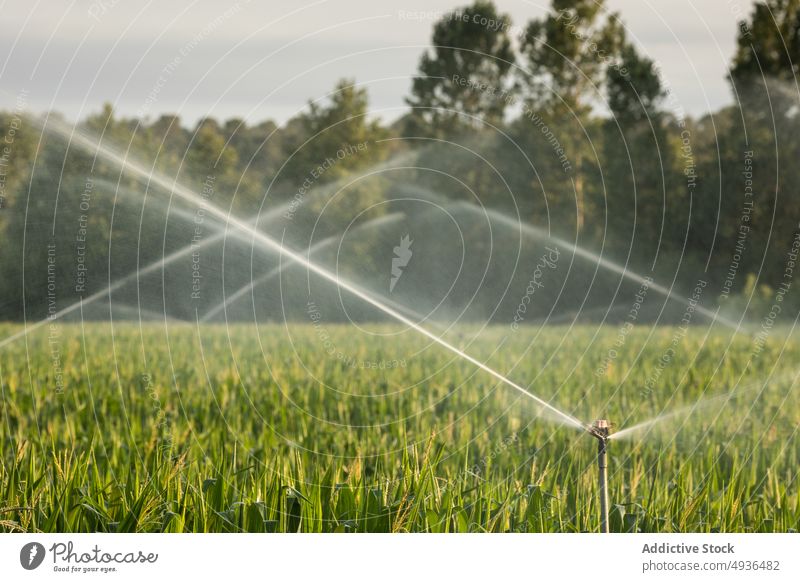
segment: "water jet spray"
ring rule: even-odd
[[[257,225],[250,224],[218,206],[209,203],[205,206],[207,214],[215,217],[238,232],[238,236],[265,251],[277,254],[305,268],[308,272],[313,273],[373,307],[477,367],[499,381],[540,405],[543,411],[549,413],[549,418],[576,429],[585,429],[584,423],[540,397],[532,393],[506,376],[405,316],[397,310],[378,300],[354,283],[344,279],[337,274],[310,260],[301,252],[285,246],[278,240],[258,230]],[[178,181],[132,160],[126,156],[77,131],[66,124],[58,121],[40,123],[42,130],[61,137],[73,145],[111,164],[148,185],[153,184],[195,207],[205,203],[201,195]]]

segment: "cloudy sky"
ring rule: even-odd
[[[421,53],[430,41],[432,25],[439,14],[468,2],[447,0],[360,1],[352,0],[216,0],[132,2],[128,0],[20,1],[3,2],[0,29],[0,108],[11,109],[23,90],[25,103],[32,111],[58,110],[73,120],[98,110],[104,101],[112,102],[121,114],[153,117],[177,111],[188,125],[206,114],[220,118],[239,116],[255,122],[268,118],[283,121],[304,107],[309,99],[322,99],[340,77],[351,77],[368,87],[374,112],[390,120],[399,116]],[[607,7],[621,14],[631,37],[660,67],[665,83],[673,90],[674,100],[690,114],[699,115],[731,101],[724,75],[733,53],[737,21],[749,14],[753,0],[607,0]],[[517,27],[547,11],[548,1],[498,0],[498,7],[511,15]]]

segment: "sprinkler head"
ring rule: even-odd
[[[590,434],[596,438],[602,441],[606,441],[610,434],[611,429],[611,425],[609,421],[604,419],[599,419],[594,421],[589,429]]]

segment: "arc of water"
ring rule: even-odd
[[[252,280],[232,294],[224,298],[220,303],[208,310],[201,319],[201,322],[206,322],[253,290],[254,288],[267,282],[295,263],[292,262],[283,262],[258,278]],[[355,228],[352,232],[392,223],[404,217],[404,213],[396,212],[387,215],[375,218]],[[306,252],[308,256],[312,255],[329,247],[341,239],[345,235],[332,235],[309,247]]]
[[[616,273],[627,279],[640,284],[647,284],[651,290],[671,300],[678,302],[685,306],[690,306],[696,311],[711,321],[717,321],[737,332],[740,331],[740,326],[715,312],[697,304],[693,304],[686,298],[676,294],[671,290],[620,265],[602,256],[561,238],[548,233],[543,229],[517,221],[510,217],[491,209],[481,209],[469,203],[461,202],[460,205],[469,209],[469,211],[485,213],[499,222],[517,228],[521,227],[523,231],[541,240],[550,241],[567,249],[575,255],[595,263],[609,271]]]
[[[233,233],[229,232],[222,226],[218,226],[215,234],[202,240],[194,245],[190,244],[175,251],[164,257],[151,263],[144,267],[117,280],[106,287],[58,311],[47,318],[25,326],[25,328],[12,335],[0,340],[0,350],[50,322],[64,317],[105,297],[122,288],[129,283],[146,276],[159,271],[165,267],[180,260],[194,251],[200,250],[222,240],[228,235],[233,234],[234,238],[243,238],[242,234],[237,231]],[[252,221],[253,224],[258,220],[267,221],[285,212],[285,207],[280,207]]]
[[[715,312],[699,305],[694,305],[686,298],[676,294],[669,289],[628,269],[593,252],[558,237],[552,235],[543,230],[528,224],[523,224],[524,231],[538,238],[549,240],[568,249],[574,254],[597,264],[610,271],[618,274],[625,278],[640,284],[648,284],[650,289],[667,298],[687,306],[693,307],[696,311],[712,321],[717,321],[738,332],[740,326]],[[519,224],[511,218],[496,211],[488,209],[484,211],[499,221],[515,225]],[[467,204],[473,210],[478,207]]]
[[[446,349],[466,360],[496,379],[531,399],[556,418],[570,426],[591,432],[591,427],[535,395],[497,371],[409,319],[396,310],[378,301],[352,283],[347,282],[335,274],[307,259],[299,252],[290,249],[271,237],[261,232],[256,228],[207,201],[205,205],[207,213],[217,216],[242,233],[246,233],[254,243],[258,242],[263,249],[278,253],[291,260],[304,266],[307,270],[332,283],[380,311],[409,327]],[[60,122],[52,122],[45,126],[46,130],[57,134],[86,150],[99,156],[123,170],[129,172],[147,183],[153,182],[191,204],[200,204],[204,199],[197,193],[185,186],[156,172],[149,171],[139,164],[128,159]]]
[[[703,316],[712,321],[717,321],[729,328],[739,332],[741,326],[709,309],[693,304],[687,299],[650,279],[644,277],[596,253],[549,233],[545,230],[523,222],[508,216],[498,211],[479,206],[473,203],[465,201],[454,202],[447,200],[449,207],[461,207],[471,213],[479,214],[485,217],[489,217],[506,226],[520,229],[527,234],[538,239],[552,242],[567,249],[575,255],[596,264],[629,280],[641,285],[647,283],[650,289],[670,300],[678,302],[685,306],[690,306]],[[441,196],[424,188],[416,186],[412,188],[402,185],[398,187],[403,191],[417,195],[423,195],[432,199],[440,199]]]
[[[613,434],[608,438],[615,440],[622,440],[642,431],[672,419],[689,416],[696,412],[707,408],[721,401],[728,401],[736,396],[759,389],[763,390],[767,384],[787,380],[797,381],[800,376],[800,371],[795,370],[766,382],[756,381],[728,392],[704,398],[690,405],[679,408],[669,413],[652,418],[623,429]]]
[[[214,225],[217,233],[192,246],[191,244],[168,255],[110,284],[106,287],[86,297],[82,298],[45,319],[27,325],[20,331],[0,340],[0,349],[13,343],[45,325],[49,322],[63,317],[107,296],[140,277],[156,272],[166,266],[179,260],[193,251],[206,247],[223,239],[227,234],[240,239],[244,236],[238,231],[227,232],[223,222],[219,225]],[[282,216],[296,203],[292,199],[262,214],[253,220],[253,224],[260,223],[268,224],[273,220]],[[341,179],[324,185],[308,194],[313,197],[329,194],[341,183]],[[382,162],[371,168],[376,171],[393,163],[405,163],[408,153],[396,160]],[[170,180],[162,176],[160,180],[151,182],[155,185],[161,187],[167,191],[171,191]],[[178,212],[172,209],[180,217],[191,221],[194,217],[185,211]],[[59,127],[58,133],[63,137],[70,140],[71,135],[66,135],[65,127]],[[45,121],[34,117],[34,123],[45,129]],[[246,242],[252,241],[245,237]],[[51,120],[50,125],[56,124]],[[151,184],[148,179],[146,185]]]
[[[193,247],[189,245],[175,251],[159,260],[121,278],[104,288],[58,311],[49,317],[26,326],[18,332],[0,341],[0,349],[38,329],[53,320],[59,319],[115,292],[130,282],[158,271],[184,257],[195,250],[208,246],[224,238],[225,234],[224,230],[221,230],[214,235],[205,239]]]
[[[143,196],[138,192],[130,188],[124,187],[107,180],[100,179],[95,182],[95,186],[104,186],[113,189],[114,191],[122,194],[125,199],[132,198],[134,194],[143,200]],[[191,223],[196,219],[196,215],[188,210],[176,207],[168,207],[164,204],[162,204],[162,209],[167,210],[181,220]],[[212,224],[211,228],[215,230],[219,228],[216,224]]]
[[[118,303],[113,306],[115,314],[115,319],[127,318],[136,319],[143,317],[149,318],[151,320],[156,321],[165,319],[171,322],[179,322],[182,320],[170,316],[166,316],[162,313],[137,306]]]

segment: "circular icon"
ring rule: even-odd
[[[27,570],[33,570],[40,566],[45,557],[45,549],[43,545],[37,542],[30,542],[23,546],[20,552],[20,562],[23,568]]]

